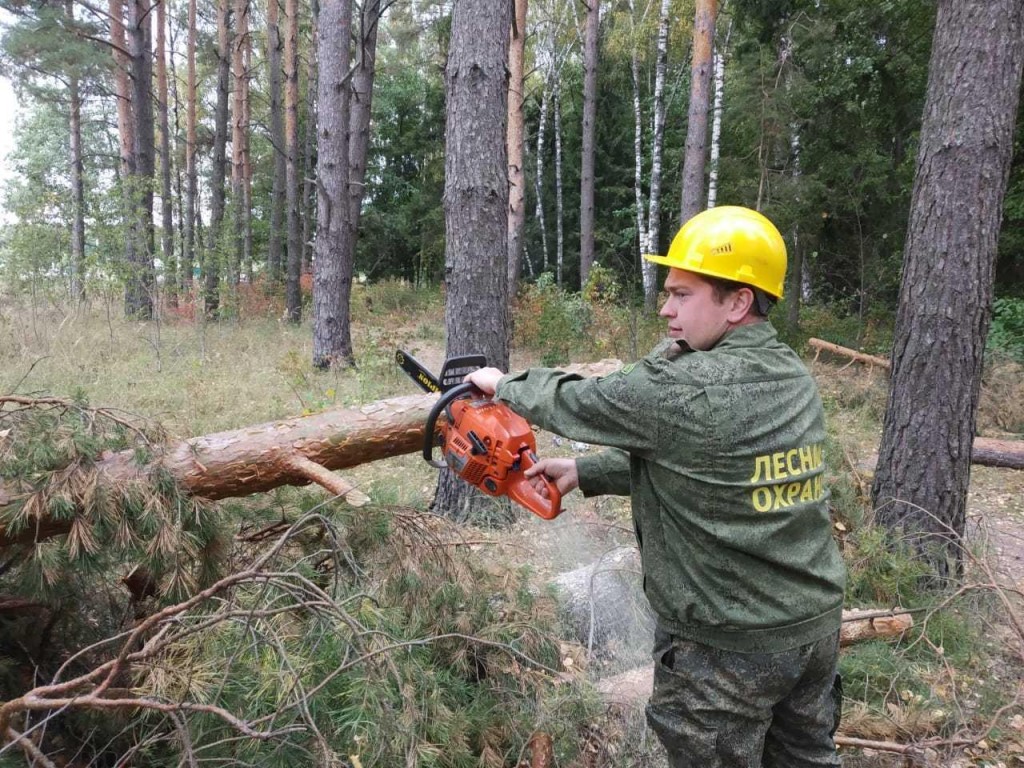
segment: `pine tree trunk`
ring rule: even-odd
[[[269,233],[267,264],[270,283],[277,286],[282,280],[285,233],[284,228],[285,208],[286,160],[282,91],[282,42],[279,24],[279,0],[267,0],[267,54],[270,108],[270,128],[273,157]]]
[[[167,17],[165,2],[157,3],[157,36],[155,57],[157,72],[157,98],[160,141],[161,173],[161,238],[165,289],[169,303],[173,306],[177,306],[177,268],[174,244],[173,203],[171,180],[172,161],[168,104],[169,100],[166,54],[167,50],[166,41]]]
[[[664,91],[667,69],[670,0],[662,0],[660,7],[657,47],[653,113],[654,123],[652,145],[652,159],[646,253],[660,254],[661,192],[663,169],[663,152],[666,116],[666,107]],[[654,263],[642,261],[642,278],[645,308],[653,311],[656,305],[658,292],[657,277],[657,268]]]
[[[317,122],[318,181],[319,185],[313,288],[313,367],[320,369],[350,365],[353,361],[349,316],[349,302],[352,278],[352,253],[343,249],[349,228],[349,122],[350,84],[349,80],[351,9],[350,0],[321,0],[320,18],[323,28],[317,48],[318,71]]]
[[[77,306],[85,299],[85,220],[84,175],[81,122],[81,98],[79,78],[73,73],[69,78],[69,124],[72,202],[71,254],[70,273],[70,294],[72,302]],[[70,22],[74,20],[74,8],[72,0],[66,0],[65,11]]]
[[[877,521],[893,531],[896,540],[913,547],[941,582],[962,575],[965,512],[985,342],[990,323],[997,241],[1012,152],[1024,53],[1024,7],[1018,0],[940,0],[935,28],[894,337],[891,386],[873,491]]]
[[[301,222],[301,273],[306,274],[312,273],[313,241],[312,225],[315,215],[315,180],[317,176],[317,158],[314,149],[317,144],[317,125],[318,61],[316,55],[307,56],[306,111],[305,131],[303,135],[302,173],[300,177],[301,191],[300,216]],[[315,52],[318,47],[319,24],[318,13],[319,3],[312,3],[311,37],[310,50]]]
[[[600,0],[589,0],[586,12],[583,61],[584,73],[582,132],[580,235],[580,283],[581,289],[586,285],[595,255],[594,224],[595,149],[598,50],[600,17]]]
[[[252,70],[252,41],[248,31],[248,13],[246,23],[247,32],[244,39],[243,58],[243,69],[244,73],[242,105],[243,115],[242,185],[243,199],[242,204],[243,236],[242,259],[247,282],[252,285],[254,276],[253,267],[252,194],[252,170],[250,144],[251,128],[251,109],[250,74]]]
[[[129,7],[129,32],[132,84],[132,115],[134,122],[134,141],[133,150],[135,174],[131,181],[133,257],[129,263],[125,289],[125,316],[146,320],[153,318],[156,289],[154,259],[153,184],[155,172],[155,145],[152,91],[153,71],[152,46],[152,25],[150,0],[134,0]]]
[[[114,62],[114,79],[117,114],[120,159],[119,171],[122,194],[122,227],[124,231],[124,266],[126,270],[135,262],[134,249],[135,239],[132,235],[133,207],[132,185],[135,173],[134,164],[134,125],[132,115],[132,93],[130,88],[128,45],[125,33],[123,0],[109,0],[110,36]]]
[[[475,352],[485,354],[490,364],[507,371],[509,360],[508,340],[509,314],[507,301],[508,169],[506,152],[507,74],[511,4],[476,0],[460,0],[453,9],[451,43],[446,69],[445,196],[446,251],[445,255],[447,355],[451,356]],[[443,514],[463,518],[474,506],[474,499],[480,496],[447,470],[442,472],[435,499],[435,508]]]
[[[524,166],[524,68],[526,25],[528,0],[514,0],[514,19],[510,30],[507,138],[509,192],[508,223],[508,302],[514,301],[520,272],[523,249],[523,235],[525,223],[525,204],[526,182]]]
[[[704,178],[707,148],[707,120],[710,102],[710,85],[712,65],[712,55],[716,10],[716,0],[697,0],[694,28],[691,74],[691,90],[682,180],[680,224],[683,224],[700,211],[705,198],[704,189]]]
[[[186,166],[187,143],[184,139],[181,121],[181,103],[174,52],[178,49],[172,17],[168,17],[168,35],[169,39],[168,60],[170,99],[173,109],[174,160],[172,164],[174,191],[173,200],[177,216],[177,261],[179,268],[175,270],[176,280],[172,306],[177,306],[187,285],[185,271],[185,224],[186,218],[183,170]]]
[[[218,42],[217,93],[211,179],[211,215],[204,262],[205,300],[205,315],[212,319],[220,315],[220,277],[225,245],[224,219],[225,215],[226,150],[229,116],[230,46],[230,27],[231,9],[229,0],[218,0],[217,20]]]
[[[197,0],[188,0],[187,67],[186,110],[186,133],[185,162],[186,188],[184,206],[184,247],[182,265],[182,280],[185,290],[191,293],[194,265],[196,261],[196,233],[198,178],[196,162],[197,138],[197,75],[196,70]]]
[[[285,0],[285,28],[284,51],[285,97],[286,208],[287,234],[286,307],[287,320],[296,324],[301,323],[301,298],[300,277],[302,248],[301,243],[301,226],[299,218],[300,201],[298,167],[298,55],[297,48],[298,0]]]
[[[244,64],[244,51],[247,35],[247,16],[248,0],[234,0],[234,34],[232,42],[231,68],[233,81],[231,119],[231,144],[232,148],[231,171],[231,187],[233,222],[233,242],[228,261],[228,289],[232,295],[232,303],[237,313],[237,287],[240,280],[241,267],[244,262],[245,231],[244,212],[244,151],[246,127],[244,102],[246,74]]]
[[[633,43],[631,55],[631,78],[633,101],[634,125],[634,199],[638,254],[640,267],[643,275],[645,262],[642,257],[647,242],[646,223],[646,206],[644,201],[643,184],[643,117],[641,104],[640,81],[639,44],[636,32],[636,11],[634,1],[630,0],[629,5]]]

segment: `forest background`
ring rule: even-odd
[[[445,269],[445,69],[451,33],[451,7],[432,3],[367,4],[354,9],[350,52],[325,47],[322,8],[298,3],[123,3],[101,7],[85,2],[5,3],[4,65],[21,105],[0,245],[4,326],[18,340],[4,391],[47,389],[78,400],[35,432],[59,437],[4,468],[21,477],[113,448],[149,449],[108,412],[89,410],[85,398],[155,412],[181,436],[384,397],[398,384],[389,353],[393,343],[415,343],[434,359],[446,333],[437,320]],[[488,589],[465,590],[468,570],[443,530],[417,513],[424,488],[372,485],[373,514],[323,509],[318,495],[281,495],[207,515],[166,488],[139,501],[122,538],[159,580],[163,609],[223,573],[226,559],[240,574],[205,645],[189,630],[142,652],[129,682],[116,664],[103,686],[137,694],[119,705],[134,713],[143,690],[167,719],[26,718],[22,725],[57,754],[80,748],[86,762],[139,753],[154,763],[197,752],[256,763],[308,754],[326,765],[360,753],[368,764],[512,764],[530,752],[536,731],[549,733],[561,759],[648,765],[649,753],[607,724],[595,729],[594,701],[559,688],[575,654],[558,641],[550,605],[530,591],[530,573],[472,575]],[[788,236],[791,283],[774,319],[797,347],[810,335],[885,355],[891,347],[935,13],[930,2],[737,2],[722,6],[715,25],[706,188],[701,204],[736,203],[762,209]],[[608,355],[633,360],[657,334],[643,313],[654,304],[656,280],[644,281],[640,253],[664,250],[682,215],[696,7],[685,2],[603,5],[599,21],[572,3],[533,3],[525,27],[520,214],[521,259],[507,293],[520,362],[558,363]],[[918,750],[972,746],[983,765],[993,730],[1012,751],[1017,699],[1002,686],[979,686],[979,659],[1005,659],[979,641],[991,617],[983,600],[946,613],[920,597],[926,627],[897,655],[873,645],[848,665],[864,707],[894,726],[875,735],[925,740]],[[83,625],[71,607],[96,588],[94,577],[119,559],[80,531],[60,547],[35,547],[7,563],[7,584],[25,600],[47,605],[47,631],[30,646],[12,629],[8,696],[28,689],[24,668],[49,680],[65,661],[82,670],[101,662],[98,652],[70,658],[71,651],[155,613],[149,590],[114,596]],[[366,149],[350,247],[354,300],[344,308],[357,344],[323,352],[310,285],[329,175],[314,127],[326,74],[351,87],[348,140],[365,133]],[[1013,382],[1024,351],[1024,180],[1017,151],[1005,197],[995,277],[989,381]],[[919,568],[879,546],[863,522],[857,469],[835,479],[840,530],[856,529],[854,601],[879,606],[913,603]],[[1024,430],[1012,382],[1004,399],[984,412],[983,426],[1005,436]],[[268,591],[299,619],[303,634],[259,611]],[[223,531],[239,518],[266,523],[224,548]],[[141,369],[167,365],[166,391],[139,387]],[[873,396],[846,382],[838,401],[880,410]],[[260,376],[283,383],[284,395],[251,386]],[[28,739],[7,733],[10,743],[35,759]],[[372,61],[372,102],[358,79]],[[257,545],[276,534],[280,544],[262,556]],[[310,371],[354,361],[358,371]],[[263,587],[269,564],[290,563]],[[78,346],[104,351],[104,357],[79,358]],[[187,614],[198,629],[213,619],[201,612]],[[247,612],[251,622],[235,632],[231,618]],[[831,464],[843,465],[845,445],[835,445]],[[73,364],[59,369],[41,358],[50,355]],[[589,61],[597,78],[592,93],[586,86]],[[345,544],[323,552],[325,535]],[[512,615],[530,626],[525,641]],[[978,699],[956,698],[973,685]],[[587,176],[595,199],[588,215]]]

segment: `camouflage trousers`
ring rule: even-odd
[[[721,650],[673,636],[659,629],[656,633],[654,651],[655,665],[654,688],[647,710],[647,720],[667,750],[672,768],[801,768],[840,767],[833,739],[841,706],[841,683],[836,672],[838,656],[838,632],[817,642],[780,653],[740,653]]]

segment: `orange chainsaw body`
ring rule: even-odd
[[[561,497],[554,483],[542,476],[547,485],[548,497],[541,495],[523,473],[537,461],[535,436],[528,422],[505,405],[487,398],[469,396],[453,400],[444,408],[448,421],[439,425],[442,441],[442,452],[445,464],[465,481],[491,496],[506,495],[542,518],[550,521],[560,513]]]

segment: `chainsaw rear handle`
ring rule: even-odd
[[[515,502],[525,507],[538,516],[546,520],[552,520],[561,513],[561,494],[555,482],[541,472],[539,476],[546,486],[548,493],[546,498],[535,488],[531,479],[525,477],[525,471],[537,464],[537,458],[530,450],[523,450],[520,456],[522,473],[517,480],[510,484],[506,494]]]
[[[435,432],[437,420],[442,410],[446,410],[451,403],[457,399],[467,396],[475,391],[480,392],[472,383],[466,382],[455,387],[443,393],[433,406],[427,418],[424,438],[423,457],[430,465],[439,468],[443,468],[447,466],[443,461],[437,461],[433,459],[433,451],[435,444]]]

